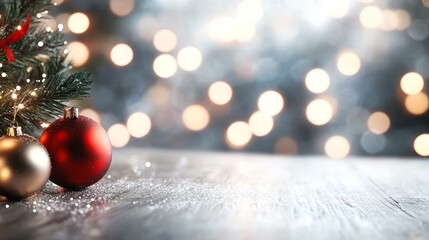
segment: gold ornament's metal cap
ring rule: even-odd
[[[72,108],[65,108],[64,111],[64,118],[67,119],[77,119],[79,114],[79,109],[75,107],[70,107]]]
[[[17,126],[11,126],[13,127],[8,127],[7,132],[7,136],[14,137],[20,136],[22,135],[22,131],[21,127]]]

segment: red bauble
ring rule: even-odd
[[[108,137],[104,129],[97,123],[88,117],[82,116],[69,117],[65,113],[65,117],[54,121],[43,133],[40,138],[40,142],[44,145],[50,155],[52,167],[50,180],[59,186],[70,189],[75,189],[89,186],[100,180],[105,174],[109,168],[111,162],[112,148]]]

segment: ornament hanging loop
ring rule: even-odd
[[[79,115],[79,109],[76,107],[72,107],[68,108],[65,108],[64,111],[64,116],[62,116],[66,119],[77,119]]]

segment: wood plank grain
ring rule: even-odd
[[[428,227],[429,201],[429,162],[421,160],[377,159],[354,158],[342,160],[329,160],[322,157],[295,157],[291,158],[263,155],[168,151],[140,149],[127,149],[114,152],[114,162],[107,176],[98,184],[79,192],[65,191],[50,183],[39,193],[25,201],[9,202],[4,198],[0,203],[0,239],[286,239],[429,239]]]

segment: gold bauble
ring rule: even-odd
[[[48,153],[42,145],[33,137],[26,135],[22,135],[20,129],[17,133],[16,129],[8,129],[8,136],[0,138],[0,195],[4,196],[11,200],[17,200],[30,196],[43,187],[47,181],[50,175],[51,167],[50,161]]]

